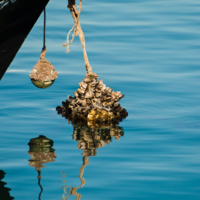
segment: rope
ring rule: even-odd
[[[45,37],[46,23],[46,8],[44,8],[44,20],[43,33],[43,46],[42,50],[43,52],[46,48],[45,41]]]
[[[90,66],[86,51],[85,46],[85,39],[84,34],[82,30],[80,25],[79,18],[81,10],[82,4],[82,0],[80,0],[79,6],[79,10],[76,9],[76,7],[75,0],[68,0],[68,7],[70,10],[72,16],[74,20],[74,25],[70,31],[68,33],[67,37],[66,44],[62,44],[62,46],[66,47],[67,45],[67,54],[69,51],[69,45],[73,42],[75,34],[78,35],[83,49],[83,55],[86,68],[86,70],[88,74],[92,72],[92,67]],[[72,31],[73,31],[72,38],[70,42],[69,41],[69,36]]]

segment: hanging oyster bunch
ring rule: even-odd
[[[120,106],[119,101],[124,95],[119,92],[114,92],[110,87],[106,87],[102,80],[98,80],[98,75],[92,71],[92,67],[90,66],[86,51],[85,44],[85,39],[84,34],[80,25],[79,17],[81,10],[82,0],[80,0],[79,10],[76,9],[75,0],[68,0],[69,3],[68,6],[74,20],[74,25],[67,35],[67,43],[62,45],[67,48],[67,52],[69,52],[69,46],[72,42],[76,34],[80,36],[79,37],[83,50],[83,54],[86,70],[86,75],[84,79],[79,83],[79,88],[74,93],[74,97],[68,95],[68,99],[62,103],[62,106],[57,106],[57,111],[67,118],[72,121],[80,120],[82,121],[86,121],[91,124],[101,122],[117,122],[125,118],[128,114],[124,108]],[[69,35],[73,30],[72,38],[69,43]]]
[[[58,76],[58,74],[55,70],[55,69],[51,63],[45,59],[45,56],[47,49],[43,49],[40,56],[40,59],[33,68],[29,76],[30,76],[32,82],[36,87],[41,88],[47,88],[52,85],[55,80]]]
[[[106,87],[102,80],[97,80],[99,75],[92,73],[87,76],[79,83],[79,87],[74,93],[74,97],[68,95],[68,99],[64,102],[62,102],[62,106],[56,107],[57,111],[67,118],[72,121],[87,121],[88,125],[100,122],[119,122],[128,115],[125,108],[120,105],[119,100],[125,96],[118,91],[114,92],[110,87]]]

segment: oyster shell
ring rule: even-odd
[[[85,93],[85,98],[88,99],[93,98],[94,97],[94,93],[90,90]]]
[[[86,90],[87,88],[87,83],[81,82],[80,81],[79,86],[81,90]]]
[[[91,82],[90,78],[87,77],[83,79],[84,84],[85,83],[87,83]]]
[[[86,91],[79,88],[77,90],[78,95],[79,94],[84,94],[85,92]]]
[[[96,92],[95,95],[96,98],[100,98],[102,96],[101,92]]]
[[[75,98],[76,96],[76,99],[79,95],[76,90],[74,93]]]

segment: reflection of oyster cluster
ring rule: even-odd
[[[27,144],[31,147],[30,148],[29,152],[28,152],[31,157],[31,158],[29,161],[29,165],[33,167],[35,167],[36,170],[40,171],[40,168],[45,166],[42,165],[45,163],[54,162],[56,157],[55,151],[52,147],[53,145],[53,141],[49,139],[44,136],[41,135],[37,138],[35,138],[31,139],[29,143]]]
[[[68,96],[68,99],[64,102],[62,102],[62,106],[56,107],[57,111],[67,118],[72,121],[87,121],[93,123],[97,123],[117,121],[118,122],[125,118],[128,114],[124,108],[120,106],[118,101],[125,96],[118,91],[114,92],[110,87],[106,87],[102,80],[98,80],[98,75],[94,73],[90,73],[79,83],[79,87],[74,93],[74,97]]]
[[[105,144],[109,145],[113,138],[113,137],[117,140],[119,140],[124,134],[123,129],[120,127],[116,125],[108,126],[100,125],[94,128],[87,125],[82,125],[78,123],[73,123],[74,130],[73,135],[73,139],[77,141],[79,143],[78,144],[77,148],[83,150],[82,156],[95,156],[96,154],[96,148],[100,148],[104,146],[105,146]]]

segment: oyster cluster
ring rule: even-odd
[[[74,140],[75,140],[79,143],[78,144],[77,148],[83,150],[82,156],[96,156],[97,150],[95,149],[100,148],[101,148],[105,146],[105,144],[109,145],[113,138],[115,138],[115,140],[119,140],[124,134],[124,132],[122,128],[116,125],[107,126],[101,125],[94,128],[95,127],[92,128],[86,124],[85,125],[78,123],[72,123],[73,127],[74,127],[74,131],[72,136]]]
[[[30,76],[32,82],[36,87],[41,88],[47,88],[53,84],[55,80],[58,76],[58,74],[54,67],[50,62],[46,60],[45,55],[47,50],[45,49],[41,52],[40,57],[40,59],[33,68],[29,76]]]
[[[118,101],[125,96],[118,91],[114,92],[110,87],[106,87],[102,80],[98,80],[98,75],[92,72],[83,79],[79,84],[79,88],[74,93],[74,97],[68,95],[68,99],[64,102],[62,102],[62,106],[59,106],[56,108],[57,112],[71,121],[80,121],[80,120],[89,122],[90,124],[97,123],[117,121],[120,121],[128,115],[125,108],[121,107]]]

